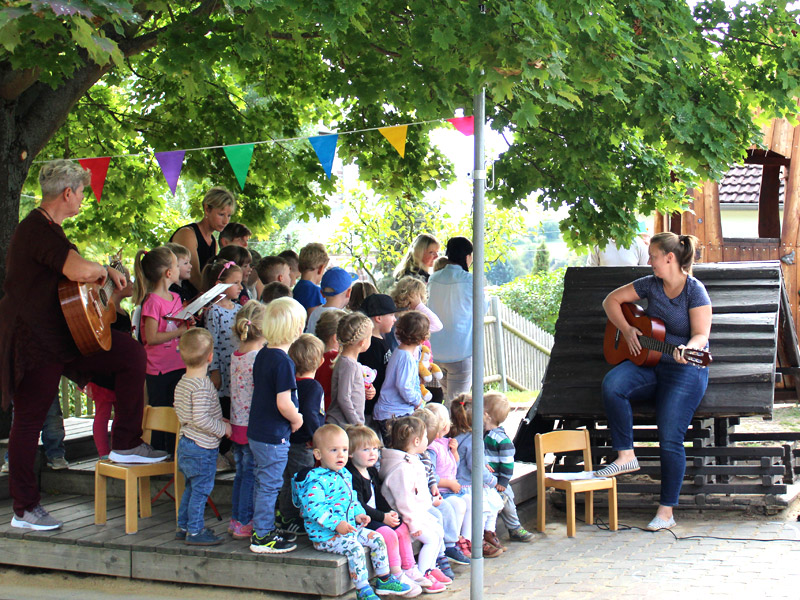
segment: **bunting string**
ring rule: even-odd
[[[159,152],[145,152],[81,158],[77,159],[83,168],[91,172],[91,187],[98,202],[100,201],[110,161],[114,158],[133,158],[145,156],[154,156],[160,167],[171,192],[175,195],[186,152],[223,149],[241,189],[243,190],[252,159],[254,147],[258,145],[307,140],[314,150],[327,178],[331,178],[333,164],[339,136],[349,135],[374,131],[379,131],[398,153],[404,159],[407,131],[408,127],[435,123],[448,122],[464,135],[474,135],[474,116],[462,117],[444,118],[413,122],[404,124],[382,126],[310,136],[263,140],[236,144],[215,145]],[[34,160],[32,164],[51,162],[50,160]]]

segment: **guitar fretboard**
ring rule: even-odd
[[[671,355],[675,349],[677,347],[664,341],[660,341],[650,337],[642,335],[639,338],[640,343],[643,348]]]

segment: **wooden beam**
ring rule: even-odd
[[[781,166],[769,165],[763,165],[762,178],[759,198],[758,219],[758,233],[759,237],[779,237],[780,233],[779,194],[780,186]]]
[[[790,158],[774,153],[775,152],[756,149],[748,149],[748,155],[744,162],[747,164],[767,165],[784,166],[789,166],[791,161]]]

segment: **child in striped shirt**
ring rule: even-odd
[[[492,470],[497,480],[496,488],[504,502],[503,508],[499,514],[507,528],[512,541],[530,542],[534,539],[534,535],[523,528],[518,517],[511,482],[514,467],[515,447],[502,426],[510,411],[509,401],[505,395],[499,392],[487,392],[484,396],[484,433],[485,459]]]
[[[178,513],[176,539],[182,540],[188,545],[208,546],[221,544],[223,540],[204,524],[204,511],[207,500],[214,486],[218,449],[222,436],[231,436],[231,425],[223,418],[216,388],[207,375],[207,369],[213,358],[213,338],[207,330],[198,328],[189,330],[180,337],[179,350],[187,370],[176,386],[174,396],[174,407],[181,426],[181,433],[178,445],[178,466],[185,478],[185,487]]]

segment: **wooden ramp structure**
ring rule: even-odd
[[[783,282],[780,264],[776,261],[696,265],[694,274],[707,288],[713,307],[710,347],[714,360],[709,369],[709,385],[686,439],[693,443],[687,450],[687,479],[681,493],[699,496],[716,493],[783,494],[787,492],[787,469],[794,475],[793,453],[786,459],[783,447],[732,447],[733,427],[741,417],[755,415],[772,416],[776,363],[780,355],[792,369],[800,365],[796,336]],[[601,396],[601,381],[611,367],[604,361],[602,345],[606,318],[601,302],[610,291],[639,277],[652,274],[650,267],[572,267],[566,272],[563,298],[551,358],[540,395],[529,416],[535,416],[540,431],[551,429],[556,420],[566,428],[585,425],[591,430],[596,463],[604,456],[612,456]],[[619,492],[658,492],[660,472],[657,446],[646,445],[635,448],[643,466],[641,474],[652,476],[655,481],[626,478],[620,481]],[[636,405],[634,409],[636,442],[657,442],[654,405]],[[749,477],[745,483],[735,476]]]

